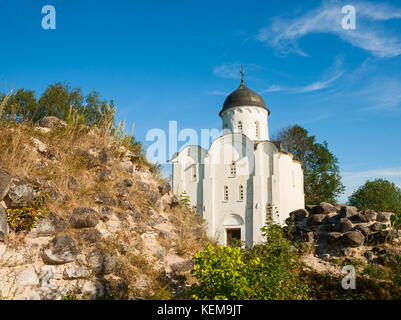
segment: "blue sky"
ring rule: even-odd
[[[345,201],[351,191],[369,179],[383,177],[401,185],[401,3],[396,1],[276,1],[123,1],[0,0],[0,29],[2,33],[0,56],[0,77],[16,88],[33,89],[40,95],[48,84],[58,81],[67,82],[73,87],[81,87],[85,93],[94,90],[99,91],[104,99],[114,99],[118,109],[118,120],[126,119],[128,129],[135,123],[135,137],[143,142],[149,129],[160,128],[167,131],[169,120],[178,120],[178,129],[221,128],[220,119],[218,115],[226,95],[238,87],[240,64],[244,64],[247,85],[262,95],[271,111],[269,125],[272,135],[281,128],[296,123],[304,127],[320,141],[327,140],[330,149],[337,156],[347,190],[340,200]],[[341,9],[346,3],[356,7],[356,30],[346,30],[341,27],[342,14]],[[42,7],[49,4],[56,8],[56,30],[45,30],[41,28]]]

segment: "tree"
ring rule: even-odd
[[[35,93],[34,91],[24,89],[20,88],[14,93],[9,94],[7,103],[3,111],[4,116],[9,119],[13,119],[17,121],[21,121],[30,119],[34,118],[38,111],[38,104],[36,100]],[[2,95],[1,99],[3,102],[7,95]]]
[[[350,196],[348,201],[350,205],[355,206],[361,210],[368,209],[372,209],[378,212],[391,212],[401,214],[401,189],[391,182],[387,180],[383,179],[377,179],[373,181],[368,180],[365,184],[360,187]]]
[[[309,136],[307,130],[297,125],[285,128],[279,131],[275,138],[281,141],[286,150],[294,155],[294,159],[302,161],[304,170],[304,186],[306,202],[311,204],[315,204],[324,201],[334,203],[339,195],[343,192],[345,188],[341,181],[341,177],[339,173],[338,160],[333,153],[329,151],[327,142],[319,143],[315,141],[315,136]]]

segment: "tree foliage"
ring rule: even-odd
[[[115,111],[113,101],[101,100],[99,92],[93,91],[86,96],[84,96],[81,89],[77,88],[73,89],[68,84],[57,82],[48,86],[38,100],[35,93],[31,90],[19,89],[14,93],[9,96],[4,94],[0,96],[0,101],[4,101],[7,97],[8,101],[3,111],[3,116],[7,119],[12,119],[18,121],[24,121],[28,120],[33,122],[37,122],[44,117],[49,116],[55,116],[62,120],[67,121],[72,112],[78,113],[85,120],[88,125],[96,124],[103,119],[106,112]],[[114,113],[112,115],[114,118]]]
[[[192,273],[200,282],[192,286],[193,298],[198,299],[260,300],[283,299],[307,299],[308,288],[302,284],[300,277],[301,266],[296,256],[290,249],[290,242],[286,239],[282,230],[278,225],[268,225],[262,229],[265,242],[251,249],[232,248],[220,246],[216,248],[209,244],[203,252],[195,253],[195,265]]]
[[[401,189],[391,182],[387,180],[383,179],[377,179],[373,181],[368,180],[365,184],[360,187],[350,196],[348,201],[350,205],[355,206],[361,210],[368,209],[372,209],[378,212],[391,212],[401,214]]]
[[[276,139],[281,141],[285,149],[294,155],[294,159],[302,161],[304,170],[304,186],[306,202],[312,204],[320,203],[324,201],[334,203],[336,199],[344,190],[344,185],[342,184],[341,177],[339,173],[338,160],[333,153],[329,151],[327,142],[320,143],[316,142],[315,136],[309,136],[307,130],[297,125],[280,130],[276,136]]]

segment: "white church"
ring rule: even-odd
[[[246,246],[250,247],[262,241],[261,229],[268,219],[282,226],[291,211],[304,207],[304,187],[302,163],[293,159],[293,155],[284,151],[280,142],[269,141],[268,120],[270,112],[261,96],[246,87],[242,71],[241,86],[227,97],[219,114],[222,120],[223,135],[214,140],[208,151],[199,146],[188,146],[172,157],[172,190],[178,196],[185,192],[189,196],[191,203],[206,221],[207,234],[218,241],[221,245],[227,245],[234,239],[244,241]]]

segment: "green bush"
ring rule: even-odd
[[[203,252],[197,252],[195,256],[195,264],[192,273],[200,282],[192,286],[192,298],[197,299],[261,300],[274,299],[307,299],[308,288],[300,282],[300,276],[301,266],[296,256],[290,249],[290,244],[280,227],[275,225],[268,225],[263,229],[263,234],[266,241],[252,249],[233,248],[220,246],[216,248],[209,244]]]

